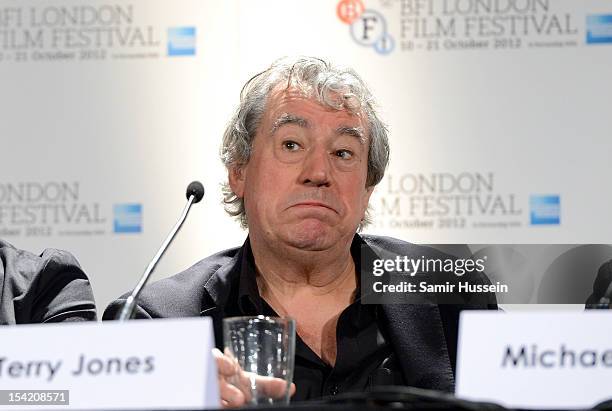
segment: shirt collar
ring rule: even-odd
[[[257,273],[251,246],[250,245],[250,239],[247,237],[243,247],[243,252],[240,264],[240,271],[238,283],[238,308],[243,315],[254,315],[263,313],[263,301],[259,292],[256,279]]]

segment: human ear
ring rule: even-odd
[[[231,165],[228,170],[228,181],[233,193],[238,197],[241,198],[244,196],[245,179],[245,165]]]
[[[365,215],[368,208],[370,198],[374,190],[374,186],[366,187],[363,197],[361,214],[362,220],[365,218]]]

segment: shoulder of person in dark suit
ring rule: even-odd
[[[435,260],[443,262],[454,261],[467,257],[466,253],[470,253],[467,245],[456,245],[461,251],[462,257],[452,255],[433,246],[416,244],[390,237],[365,234],[361,236],[367,245],[373,249],[375,254],[380,254],[379,257],[384,258],[406,257],[417,260],[422,259]],[[497,309],[497,301],[494,293],[460,293],[439,293],[432,302],[437,302],[441,305],[459,305],[466,309]],[[436,270],[426,273],[428,282],[432,284],[456,284],[460,282],[467,282],[473,285],[490,285],[491,281],[487,275],[486,266],[484,271],[475,270],[458,275],[452,271],[442,271]]]
[[[46,249],[39,255],[16,248],[7,242],[0,239],[0,324],[48,323],[53,322],[97,320],[95,301],[89,280],[73,255],[66,251],[54,249]]]
[[[444,335],[452,367],[454,373],[456,364],[459,319],[461,311],[468,310],[498,310],[496,296],[491,293],[480,294],[472,293],[464,293],[451,296],[445,295],[440,296],[440,301],[449,301],[455,297],[456,303],[447,303],[437,304],[443,328]],[[391,255],[406,256],[413,258],[423,257],[432,259],[449,260],[455,260],[459,258],[429,246],[411,243],[391,237],[368,235],[361,235],[364,241],[375,250],[383,250]],[[432,283],[444,284],[446,282],[455,283],[460,279],[468,281],[472,284],[480,284],[487,285],[491,283],[485,272],[475,272],[459,277],[452,273],[435,273],[436,277]]]
[[[209,256],[198,262],[189,268],[173,276],[157,281],[145,286],[139,296],[134,316],[141,319],[160,318],[170,318],[196,316],[202,315],[202,311],[213,306],[213,302],[207,288],[207,286],[213,277],[220,277],[216,274],[226,274],[237,265],[240,247],[235,247]],[[103,315],[103,320],[112,320],[116,318],[130,293],[128,292],[109,304]],[[222,275],[220,281],[231,281],[226,276]]]

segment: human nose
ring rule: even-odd
[[[302,164],[302,170],[300,176],[300,182],[303,184],[316,187],[329,187],[331,183],[331,166],[330,157],[326,150],[322,149],[316,149],[312,148],[306,155]]]

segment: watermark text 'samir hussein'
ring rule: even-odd
[[[427,258],[423,256],[416,258],[405,256],[395,256],[395,258],[381,259],[375,259],[372,263],[372,273],[374,277],[382,277],[385,273],[393,275],[406,276],[408,280],[413,280],[417,274],[421,275],[453,274],[458,277],[462,277],[466,274],[475,273],[484,274],[486,258],[469,258],[457,259]],[[509,289],[508,285],[498,282],[491,284],[471,283],[467,280],[454,282],[446,281],[442,283],[434,282],[430,278],[422,281],[402,281],[388,284],[382,281],[373,281],[371,290],[376,293],[497,293],[507,293]]]

